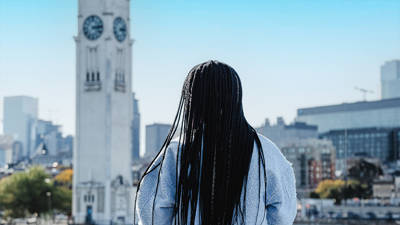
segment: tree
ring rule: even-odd
[[[54,179],[55,184],[58,185],[64,186],[70,188],[68,189],[72,189],[72,185],[73,171],[72,169],[65,169],[57,175]]]
[[[330,198],[335,199],[335,204],[340,204],[345,197],[347,199],[356,197],[361,198],[365,198],[365,194],[367,193],[367,186],[363,184],[356,180],[350,180],[346,182],[342,180],[324,180],[320,182],[315,190],[313,195],[316,195],[321,198]]]
[[[54,209],[66,213],[70,212],[70,204],[72,197],[72,193],[70,190],[60,187],[54,186],[48,174],[40,167],[33,167],[27,171],[16,173],[8,177],[4,178],[0,181],[0,208],[5,211],[5,215],[11,217],[24,217],[29,214],[37,213],[40,215],[50,211],[50,206],[49,201],[51,201]],[[52,193],[49,197],[48,193]]]
[[[383,174],[382,170],[380,166],[373,163],[369,162],[364,159],[359,159],[353,166],[349,168],[348,173],[348,177],[359,181],[362,183],[370,183],[379,176]]]
[[[383,174],[382,169],[380,166],[373,163],[369,162],[364,159],[359,159],[353,166],[349,168],[348,173],[348,177],[352,179],[353,180],[357,180],[359,183],[358,191],[362,191],[362,196],[363,198],[367,198],[372,196],[372,186],[373,180],[377,178],[381,175]]]
[[[61,186],[62,187],[58,187],[54,188],[54,196],[53,198],[54,204],[53,208],[60,212],[69,215],[71,215],[72,199],[72,190],[67,187]]]
[[[319,194],[318,194],[314,191],[310,193],[310,198],[317,199],[321,198],[320,197]]]
[[[331,180],[327,179],[320,182],[315,190],[315,191],[320,197],[321,198],[332,198],[332,194],[333,190],[337,190],[341,189],[344,185],[344,181],[342,180]]]

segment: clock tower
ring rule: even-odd
[[[119,224],[133,224],[133,198],[131,167],[131,131],[130,127],[132,118],[131,83],[131,54],[133,41],[130,37],[130,0],[78,0],[79,4],[78,21],[78,32],[75,38],[76,46],[76,139],[74,151],[73,202],[73,216],[76,223]]]

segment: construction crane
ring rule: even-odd
[[[365,89],[364,88],[360,88],[356,86],[355,87],[354,86],[355,90],[362,92],[363,96],[363,101],[366,101],[366,94],[370,94],[374,93],[374,91]]]

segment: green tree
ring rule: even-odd
[[[59,187],[55,187],[54,190],[53,198],[54,204],[53,208],[62,213],[69,215],[71,214],[72,200],[72,190],[67,187],[61,186]]]
[[[51,204],[54,210],[66,213],[70,212],[70,209],[72,194],[67,188],[59,187],[54,186],[48,174],[40,167],[33,167],[27,171],[16,173],[8,177],[4,178],[0,181],[0,208],[5,211],[5,215],[11,217],[23,217],[29,214],[37,213],[40,215],[50,211],[50,206]]]

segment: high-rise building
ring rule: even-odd
[[[296,121],[318,126],[318,132],[323,133],[333,130],[376,127],[400,127],[400,98],[394,98],[390,99],[386,99],[375,101],[367,101],[351,103],[346,103],[335,105],[321,106],[306,108],[301,108],[297,110],[297,114]]]
[[[381,95],[382,99],[396,98],[400,98],[400,60],[391,60],[393,61],[388,61],[383,65],[382,65],[380,70],[381,72]]]
[[[145,157],[153,157],[158,153],[164,142],[171,128],[171,126],[172,125],[168,124],[155,123],[150,125],[146,125],[146,148]]]
[[[133,111],[132,128],[131,126],[132,134],[132,161],[135,161],[139,159],[140,157],[140,113],[139,108],[138,99],[135,98],[135,93],[132,93],[133,105]]]
[[[131,54],[133,41],[130,36],[130,1],[122,0],[78,0],[78,33],[75,38],[76,50],[76,145],[73,155],[74,161],[73,202],[72,213],[77,224],[133,224],[133,196],[131,165],[132,152],[131,143],[131,131],[132,115],[131,66],[132,59]]]
[[[358,129],[332,130],[328,132],[321,134],[320,137],[331,141],[336,150],[336,157],[337,161],[336,164],[337,170],[342,171],[346,167],[345,160],[356,157],[360,157],[377,158],[383,163],[399,160],[400,158],[400,128],[360,128]]]
[[[74,139],[72,135],[67,135],[67,136],[63,138],[63,145],[62,152],[70,152],[72,154],[73,149],[74,145]]]
[[[12,147],[12,163],[16,163],[20,162],[23,158],[23,146],[22,142],[18,141],[14,141]]]
[[[282,152],[288,160],[292,163],[296,179],[296,184],[299,197],[308,197],[308,193],[318,186],[320,181],[327,179],[335,179],[335,149],[331,142],[326,140],[312,139],[308,139],[306,140],[300,140],[296,141],[291,144],[281,148]]]
[[[67,166],[71,164],[72,160],[73,141],[73,137],[69,135],[69,136],[64,137],[61,130],[61,125],[55,125],[52,121],[38,120],[36,127],[36,146],[34,154],[30,158],[32,164],[37,164],[45,166],[51,165],[55,162],[67,165]]]
[[[360,128],[381,127],[400,127],[400,60],[393,60],[387,62],[381,66],[381,100],[371,101],[364,101],[331,105],[303,108],[297,109],[297,114],[296,121],[318,126],[318,131],[324,133],[333,130]]]
[[[34,150],[35,146],[34,145],[36,135],[35,134],[35,125],[37,121],[38,115],[38,99],[32,97],[26,96],[10,96],[8,97],[4,97],[4,108],[3,117],[4,125],[3,123],[4,134],[11,135],[14,139],[22,144],[22,154],[19,156],[29,158]]]
[[[12,163],[12,148],[14,141],[12,137],[8,135],[0,135],[0,168],[3,168],[8,164]]]
[[[62,148],[62,143],[63,139],[61,131],[61,127],[62,126],[53,124],[51,121],[39,120],[37,121],[36,132],[36,147],[38,147],[42,144],[46,145],[46,155],[56,156]],[[37,148],[36,151],[38,151]],[[41,149],[38,150],[41,151]]]
[[[288,143],[298,140],[312,138],[318,138],[318,133],[317,126],[312,126],[302,122],[295,122],[289,125],[286,125],[282,117],[278,117],[276,124],[271,125],[267,118],[263,126],[256,128],[256,131],[260,133],[271,140],[279,147],[284,147]]]

